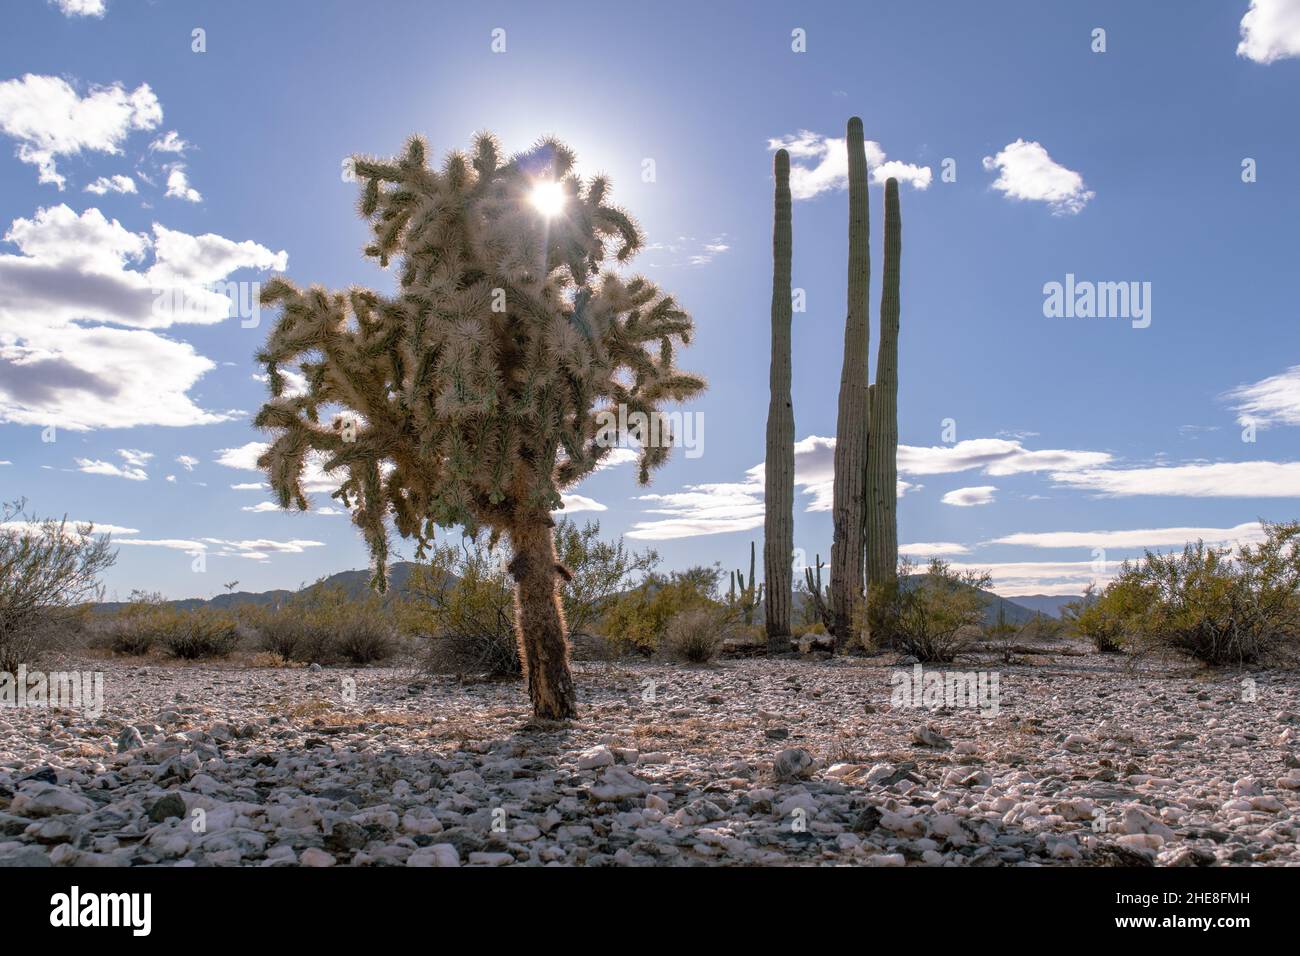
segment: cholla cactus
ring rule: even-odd
[[[565,625],[557,594],[557,576],[568,573],[556,560],[550,512],[561,507],[561,492],[593,471],[621,439],[609,424],[624,405],[630,436],[641,444],[639,479],[666,459],[671,436],[652,433],[660,402],[686,399],[704,388],[703,380],[674,368],[675,346],[689,341],[693,322],[653,282],[599,271],[610,255],[624,263],[639,249],[643,238],[628,214],[608,204],[609,181],[600,176],[583,183],[573,172],[574,154],[553,139],[505,162],[493,136],[480,134],[471,155],[453,151],[437,171],[427,164],[425,140],[413,136],[403,154],[389,161],[358,157],[353,164],[363,186],[359,209],[374,231],[365,255],[398,269],[400,285],[394,296],[359,288],[333,293],[316,286],[304,292],[279,277],[263,288],[262,302],[282,306],[282,314],[258,359],[266,365],[272,395],[255,420],[276,437],[260,461],[283,507],[308,508],[301,480],[310,453],[343,479],[335,496],[349,508],[375,559],[375,587],[384,589],[389,524],[423,554],[438,525],[508,536],[516,591],[516,627],[535,716],[559,719],[575,712]],[[307,381],[302,394],[288,392],[283,370],[296,363]]]

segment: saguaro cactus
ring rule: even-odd
[[[754,612],[763,600],[764,585],[756,583],[756,555],[755,544],[751,540],[751,551],[750,572],[747,580],[742,570],[737,569],[731,573],[730,603],[742,611],[744,624],[752,625]],[[739,590],[736,588],[739,581]]]
[[[783,149],[777,151],[774,162],[775,178],[771,320],[770,398],[767,422],[765,467],[765,519],[764,523],[765,623],[769,654],[788,650],[791,626],[794,482],[794,426],[791,391],[791,321],[792,204],[789,182],[789,153]]]
[[[889,178],[885,185],[884,238],[884,260],[879,322],[880,327],[875,382],[871,388],[868,466],[867,579],[872,585],[892,581],[896,576],[898,551],[897,532],[897,454],[898,434],[897,411],[900,260],[901,254],[901,225],[897,179]]]
[[[848,121],[847,138],[849,177],[849,233],[848,298],[834,459],[833,538],[831,557],[831,600],[836,650],[843,648],[850,637],[853,619],[864,590],[864,512],[868,446],[869,406],[869,309],[868,302],[870,275],[868,180],[862,120],[855,116]]]

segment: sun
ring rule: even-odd
[[[552,180],[541,180],[535,184],[530,197],[531,204],[546,218],[551,218],[561,212],[565,203],[565,196],[562,183]]]

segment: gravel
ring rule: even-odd
[[[729,660],[711,668],[593,662],[574,665],[581,702],[579,718],[564,725],[531,723],[521,683],[435,681],[405,669],[270,669],[84,661],[80,667],[105,673],[104,713],[0,707],[0,866],[172,866],[833,865],[1300,865],[1300,676],[1291,671],[1210,671],[1066,650],[1008,666],[988,657],[946,669],[995,672],[1000,699],[995,709],[899,703],[896,684],[915,673],[888,656],[828,660]]]

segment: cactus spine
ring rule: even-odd
[[[789,179],[790,167],[788,151],[777,150],[774,161],[775,177],[771,322],[770,398],[767,422],[765,468],[765,519],[764,523],[765,623],[769,654],[789,650],[791,622],[794,485],[794,426],[791,391],[791,330],[792,206]]]
[[[897,179],[889,178],[885,185],[884,236],[884,259],[879,321],[880,328],[875,383],[871,386],[870,413],[867,544],[867,580],[872,584],[889,582],[896,578],[898,552],[897,529],[897,454],[898,434],[897,411],[900,260],[901,254],[901,225]]]
[[[855,116],[848,121],[847,138],[849,177],[849,246],[847,311],[834,458],[833,537],[831,556],[831,599],[836,651],[845,647],[851,635],[853,620],[864,589],[864,511],[867,468],[869,411],[869,294],[870,272],[868,182],[862,120]]]

